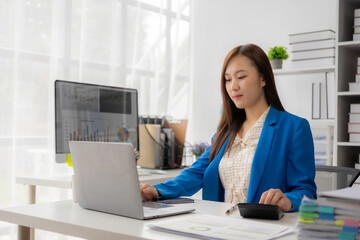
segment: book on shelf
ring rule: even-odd
[[[312,68],[316,67],[333,66],[335,63],[335,58],[333,57],[328,57],[326,58],[309,59],[305,60],[293,60],[292,63],[292,67],[295,68],[305,68],[312,67]]]
[[[320,108],[320,84],[318,83],[312,83],[312,119],[320,119],[320,113],[321,115]]]
[[[360,82],[349,82],[349,91],[351,92],[355,92],[360,91]]]
[[[327,93],[326,88],[327,90],[326,83],[327,82],[320,82],[320,119],[327,119],[328,117],[328,110],[327,97]]]
[[[329,77],[327,73],[325,75],[325,79],[321,79],[313,83],[312,84],[312,119],[325,119],[334,118],[335,112],[335,91],[334,87],[335,83],[334,80],[333,75],[329,74]]]
[[[360,66],[360,57],[358,57],[357,60],[357,65]]]
[[[350,122],[348,124],[348,132],[351,133],[360,133],[360,123],[356,123]]]
[[[360,9],[354,9],[354,16],[355,18],[360,17]]]
[[[353,41],[359,41],[360,39],[360,34],[353,34]]]
[[[298,43],[293,43],[291,46],[293,52],[299,51],[314,50],[319,49],[334,48],[335,46],[335,39],[329,39],[327,40],[321,40],[308,42]]]
[[[318,40],[335,39],[335,33],[333,30],[327,29],[329,30],[324,30],[309,32],[300,33],[292,34],[289,35],[289,40],[290,44],[294,43],[305,42],[315,41]]]
[[[360,32],[360,26],[354,26],[354,34],[359,34]]]
[[[322,49],[306,51],[300,51],[292,52],[292,59],[295,60],[299,60],[314,59],[328,57],[334,57],[335,55],[335,48],[325,48],[327,49]]]
[[[360,17],[355,17],[354,20],[354,26],[360,26]]]
[[[336,106],[335,105],[335,98],[336,94],[335,87],[335,73],[333,72],[326,72],[325,75],[326,88],[327,98],[327,108],[328,112],[327,113],[327,117],[330,119],[334,119],[335,117],[335,110]]]
[[[360,65],[358,65],[357,68],[357,74],[359,74],[360,72]]]
[[[349,133],[349,142],[360,142],[360,133]]]
[[[360,123],[360,113],[349,113],[349,122],[354,123]]]
[[[360,82],[360,74],[356,74],[355,76],[355,80],[356,82]]]
[[[350,113],[360,113],[360,103],[353,103],[351,104],[350,105]]]

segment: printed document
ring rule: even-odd
[[[276,236],[291,232],[289,227],[283,225],[259,222],[260,221],[233,218],[208,215],[198,215],[194,216],[190,216],[181,220],[161,224],[149,225],[151,229],[177,234],[204,239],[210,239],[214,240],[216,239],[241,240],[264,239],[270,239]]]

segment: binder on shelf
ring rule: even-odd
[[[330,119],[334,119],[335,117],[335,107],[336,109],[335,102],[336,91],[335,88],[335,76],[334,72],[326,72],[325,75],[326,86],[327,102],[327,108],[328,112],[327,113],[327,117]]]
[[[320,85],[320,118],[323,119],[327,119],[328,117],[328,112],[327,97],[327,93],[326,80],[325,82],[321,82],[319,83]]]
[[[312,119],[320,119],[320,84],[318,83],[312,83]]]

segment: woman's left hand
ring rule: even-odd
[[[280,189],[269,189],[269,190],[264,192],[261,197],[259,203],[262,204],[269,204],[278,205],[282,211],[290,211],[292,208],[292,203]]]

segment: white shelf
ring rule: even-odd
[[[335,70],[335,66],[329,66],[325,67],[313,68],[308,68],[290,69],[277,69],[273,70],[274,75],[286,75],[305,74],[321,73],[326,72],[332,72]]]
[[[337,95],[340,96],[360,96],[360,92],[354,92],[344,91],[342,92],[338,92]]]
[[[345,47],[354,47],[359,48],[360,46],[360,41],[347,41],[343,42],[339,42],[338,45],[340,47],[344,46]]]
[[[337,145],[340,146],[356,146],[354,147],[360,146],[360,142],[338,142]]]

